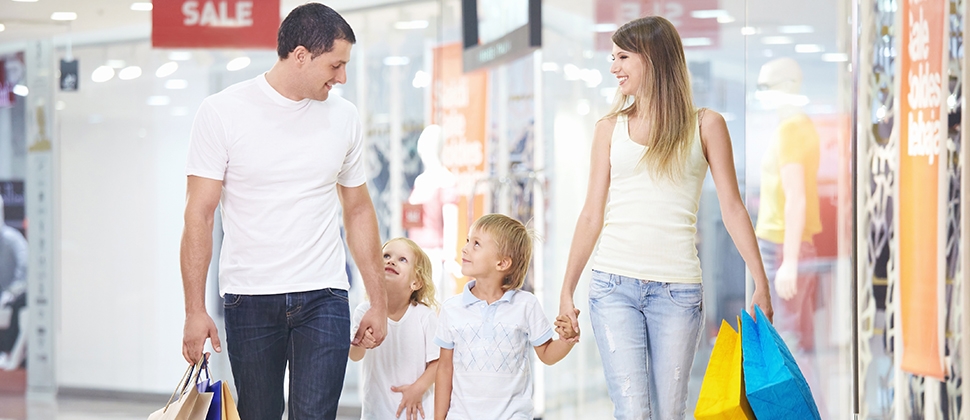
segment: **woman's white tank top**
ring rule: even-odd
[[[686,165],[679,179],[673,181],[653,176],[648,168],[640,163],[645,147],[633,141],[629,134],[627,116],[619,115],[611,138],[610,161],[610,184],[604,224],[593,260],[592,268],[604,272],[645,280],[681,283],[699,283],[702,279],[700,264],[695,243],[697,212],[702,186],[708,167],[701,143],[699,126],[695,131]]]

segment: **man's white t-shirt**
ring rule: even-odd
[[[498,300],[489,305],[471,293],[475,280],[467,284],[463,293],[447,299],[442,307],[434,342],[442,348],[454,350],[451,406],[446,418],[454,420],[493,419],[533,419],[533,384],[531,374],[531,355],[534,347],[544,344],[553,337],[552,325],[546,317],[537,298],[532,293],[510,289]]]
[[[440,352],[439,347],[433,342],[437,324],[437,316],[432,308],[421,305],[410,305],[405,313],[399,321],[388,319],[386,336],[381,345],[374,349],[367,350],[362,361],[362,420],[406,419],[407,411],[403,410],[401,416],[394,417],[404,394],[391,391],[390,387],[413,384],[425,371],[427,364],[438,359]],[[424,394],[422,400],[425,419],[434,419],[433,385]],[[355,335],[363,316],[370,307],[370,302],[364,302],[357,307],[352,318],[352,335]]]
[[[343,241],[340,234],[341,218],[336,186],[358,187],[366,182],[363,152],[362,128],[355,105],[333,94],[325,102],[308,99],[293,101],[281,95],[261,76],[234,85],[205,99],[200,106],[192,128],[186,174],[223,181],[221,205],[224,235],[220,261],[220,293],[255,295],[287,293],[331,288],[348,289]]]

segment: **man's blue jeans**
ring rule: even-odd
[[[243,420],[281,419],[284,409],[283,382],[285,368],[288,362],[290,372],[288,416],[289,420],[320,419],[334,419],[343,385],[350,342],[350,328],[348,291],[336,289],[324,289],[313,291],[272,295],[225,295],[225,316],[227,349],[238,395],[238,411]]]

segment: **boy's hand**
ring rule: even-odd
[[[402,400],[396,412],[396,417],[400,417],[401,413],[406,411],[406,420],[418,420],[420,414],[420,419],[425,419],[425,414],[423,410],[422,400],[423,392],[420,391],[420,387],[412,385],[392,386],[390,391],[402,393]]]
[[[564,314],[562,314],[556,317],[555,325],[557,334],[564,340],[566,340],[575,343],[579,341],[580,332],[573,328],[573,325],[569,317]],[[579,316],[580,310],[574,308],[574,316]]]
[[[353,346],[358,346],[367,349],[372,349],[376,347],[376,339],[371,328],[367,328],[364,332],[359,341],[352,341],[351,344]]]

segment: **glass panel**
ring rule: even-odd
[[[756,234],[773,295],[774,325],[787,343],[811,388],[822,418],[844,418],[850,409],[851,375],[849,360],[852,332],[845,320],[849,319],[851,273],[848,265],[851,192],[848,178],[850,103],[848,60],[849,47],[848,0],[825,0],[818,2],[748,0],[745,26],[747,111],[746,118],[747,203],[756,227]]]

